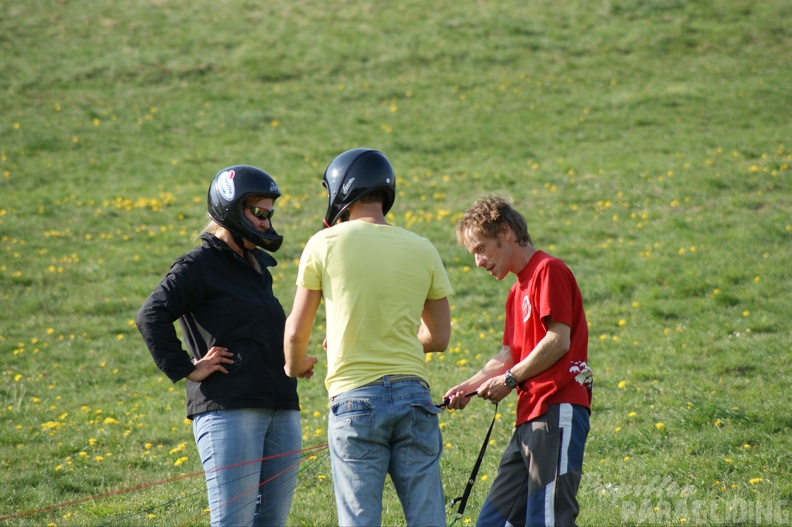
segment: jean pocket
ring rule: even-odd
[[[345,460],[364,459],[373,450],[372,437],[375,417],[373,404],[369,400],[363,399],[347,399],[331,405],[330,418],[330,438],[338,455]]]
[[[425,455],[432,456],[439,456],[442,446],[442,438],[438,421],[438,416],[443,410],[433,405],[426,405],[414,403],[412,405],[412,435],[415,440],[414,442],[415,448]]]

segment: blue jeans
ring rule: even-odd
[[[445,507],[439,465],[442,448],[442,439],[438,421],[440,410],[431,403],[429,387],[420,380],[400,380],[396,382],[385,376],[380,385],[367,385],[341,394],[333,398],[329,415],[328,439],[339,526],[381,526],[382,502],[385,477],[389,474],[402,505],[407,526],[446,526]]]
[[[202,413],[194,416],[193,429],[199,454],[205,471],[212,526],[254,526],[285,525],[290,509],[300,463],[301,435],[299,412],[294,410],[249,409],[234,409]]]

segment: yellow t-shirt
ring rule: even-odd
[[[437,250],[429,240],[402,228],[359,221],[348,221],[320,231],[309,240],[301,256],[296,285],[309,289],[322,291],[326,310],[328,371],[325,383],[330,397],[369,383],[385,375],[403,374],[416,375],[428,381],[428,373],[422,346],[417,337],[423,305],[427,299],[436,300],[449,296],[452,292],[450,282]]]

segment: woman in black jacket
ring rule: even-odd
[[[272,227],[273,204],[280,194],[277,184],[266,172],[252,166],[238,165],[219,171],[208,191],[208,211],[212,221],[201,235],[202,245],[179,258],[145,302],[137,315],[137,326],[156,364],[174,383],[186,377],[187,415],[192,421],[197,447],[205,470],[212,525],[285,525],[289,513],[298,470],[301,438],[296,380],[286,377],[284,370],[283,337],[285,314],[272,289],[272,277],[268,269],[278,263],[268,252],[278,251],[283,239]],[[173,323],[179,321],[189,353],[184,350]]]

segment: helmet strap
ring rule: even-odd
[[[244,243],[245,239],[241,236],[235,233],[232,233],[232,238],[238,247],[242,250],[243,256],[248,252],[249,252]]]

